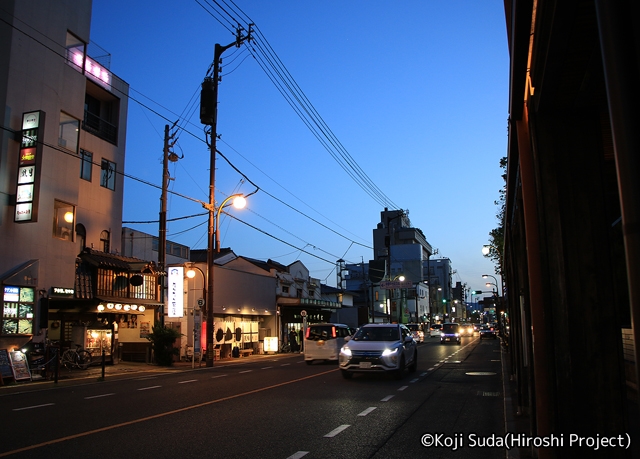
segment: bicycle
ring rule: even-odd
[[[69,370],[72,368],[79,368],[85,371],[90,365],[92,360],[92,356],[90,352],[80,348],[83,346],[75,344],[76,350],[68,349],[63,352],[61,359],[61,364]]]

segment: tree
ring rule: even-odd
[[[495,262],[495,273],[502,276],[503,272],[503,263],[502,256],[504,245],[504,222],[506,207],[507,157],[502,157],[500,160],[500,167],[503,171],[502,176],[504,183],[503,187],[499,191],[499,199],[493,202],[498,208],[496,215],[499,226],[493,229],[489,233],[489,253],[484,256]]]
[[[171,366],[173,362],[173,356],[179,354],[179,349],[173,346],[176,339],[178,339],[181,335],[176,329],[160,326],[152,326],[152,333],[147,336],[147,339],[152,342],[155,360],[158,365],[167,366]]]

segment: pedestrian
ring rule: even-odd
[[[299,331],[299,350],[302,352],[304,352],[304,336],[302,328]]]
[[[289,338],[291,350],[291,352],[298,352],[297,335],[294,329],[292,328],[289,334]]]

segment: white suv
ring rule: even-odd
[[[417,365],[417,345],[410,330],[404,324],[365,324],[346,343],[341,349],[339,357],[339,366],[343,377],[349,379],[355,372],[393,372],[397,379],[402,379],[405,368],[412,372],[416,371]]]

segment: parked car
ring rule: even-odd
[[[402,379],[405,369],[415,373],[417,366],[417,344],[413,338],[411,331],[404,324],[366,324],[359,328],[357,332],[349,339],[341,349],[339,359],[339,367],[344,378],[349,379],[356,373],[383,372],[393,373],[397,379]]]
[[[442,344],[449,342],[456,342],[457,344],[461,344],[461,338],[459,328],[459,324],[455,323],[446,323],[442,325],[442,328],[440,342]]]
[[[419,344],[423,342],[424,340],[424,333],[422,329],[420,324],[406,324],[407,328],[411,330],[414,340]]]
[[[485,324],[479,329],[480,339],[489,338],[497,339],[496,338],[496,332],[495,328],[487,324]]]
[[[434,324],[430,326],[430,338],[435,337],[440,337],[442,325],[440,324]]]
[[[472,324],[460,324],[460,335],[463,336],[473,336],[474,332],[474,328]]]
[[[316,360],[329,361],[337,362],[340,350],[345,343],[345,338],[349,336],[354,332],[348,325],[333,323],[320,323],[318,324],[312,324],[307,327],[303,350],[305,362],[310,365]]]

